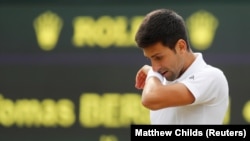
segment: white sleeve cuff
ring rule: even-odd
[[[146,81],[151,77],[157,77],[162,83],[164,80],[164,78],[160,73],[153,71],[151,68],[148,72],[147,76]]]

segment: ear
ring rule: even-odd
[[[186,52],[187,50],[187,44],[186,43],[183,39],[179,39],[176,44],[176,51],[182,53]]]

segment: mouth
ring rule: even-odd
[[[166,72],[161,72],[162,77],[163,76],[169,71],[164,71]]]

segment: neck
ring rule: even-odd
[[[185,56],[186,61],[182,70],[180,74],[180,76],[186,71],[195,60],[196,59],[196,55],[192,52],[188,52],[186,58]]]

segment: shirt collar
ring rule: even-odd
[[[177,79],[177,81],[183,80],[187,78],[190,74],[194,74],[193,73],[198,71],[203,68],[203,67],[207,65],[203,58],[203,55],[200,53],[194,53],[196,57],[196,59],[194,61],[188,68],[180,77],[180,78]]]

